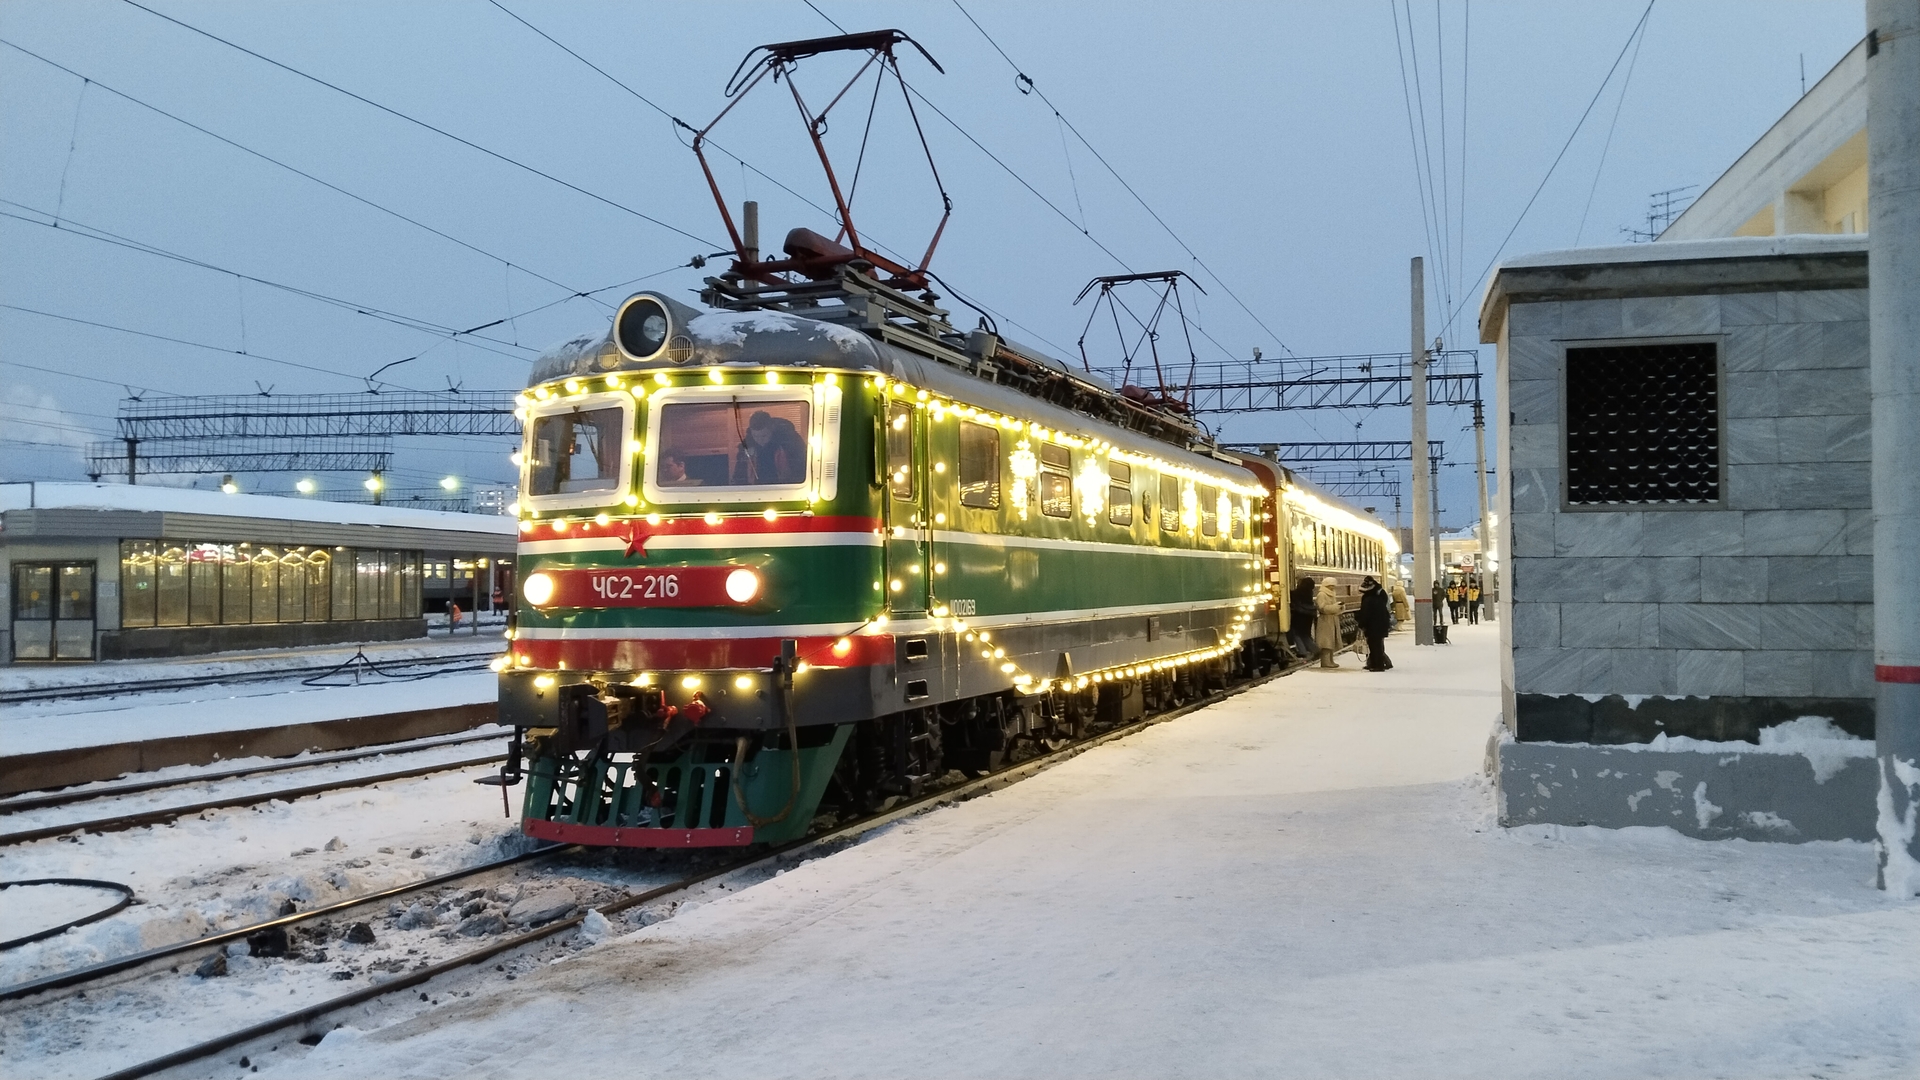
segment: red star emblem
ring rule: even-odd
[[[643,559],[647,556],[645,546],[648,536],[643,530],[640,521],[630,522],[627,538],[628,543],[624,557],[631,559],[637,555]]]

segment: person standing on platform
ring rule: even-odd
[[[1396,576],[1393,580],[1391,588],[1392,613],[1395,630],[1401,624],[1410,623],[1411,616],[1408,596],[1403,582]]]
[[[1449,578],[1446,589],[1446,601],[1450,623],[1457,624],[1460,620],[1461,590],[1457,579]]]
[[[1388,595],[1370,575],[1363,580],[1358,620],[1361,631],[1366,637],[1368,652],[1366,669],[1370,671],[1386,671],[1394,666],[1386,654],[1384,643],[1390,628],[1391,615]]]
[[[1335,590],[1335,579],[1329,576],[1322,579],[1315,595],[1316,620],[1315,625],[1315,642],[1321,667],[1330,669],[1338,666],[1333,656],[1341,644],[1340,622],[1341,605]]]
[[[1317,650],[1314,644],[1314,627],[1317,617],[1315,598],[1315,587],[1311,578],[1303,575],[1297,581],[1289,600],[1291,620],[1290,637],[1296,650],[1303,659],[1310,659],[1316,655]]]
[[[1477,575],[1468,579],[1466,583],[1466,607],[1469,623],[1477,625],[1479,621],[1479,615],[1481,603],[1481,589]]]

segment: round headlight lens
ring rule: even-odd
[[[555,589],[555,581],[549,574],[537,572],[528,576],[522,584],[522,596],[528,603],[537,607],[545,605],[552,600]]]
[[[649,360],[661,352],[667,341],[671,322],[665,307],[656,298],[640,295],[626,301],[616,319],[616,339],[619,347],[631,360]]]
[[[758,593],[760,586],[759,576],[752,570],[743,568],[732,571],[727,577],[724,585],[727,596],[736,603],[743,604],[750,602]]]

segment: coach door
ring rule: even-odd
[[[14,661],[91,661],[94,657],[95,563],[17,563],[13,565],[11,629]]]
[[[884,418],[884,443],[886,474],[886,584],[892,611],[915,613],[926,611],[928,600],[928,526],[923,509],[926,497],[926,488],[923,416],[910,402],[890,402]]]

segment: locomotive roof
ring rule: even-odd
[[[1257,479],[1234,460],[1224,459],[1158,440],[972,375],[961,368],[875,338],[849,326],[774,310],[699,312],[682,325],[685,340],[670,358],[634,361],[620,351],[611,329],[571,339],[544,352],[534,363],[529,386],[573,376],[590,376],[619,371],[690,370],[733,366],[869,371],[966,403],[1067,431],[1099,431],[1100,437],[1132,452],[1161,456],[1193,468],[1228,474],[1243,482]],[[1110,385],[1053,361],[1064,372],[1112,394]]]

